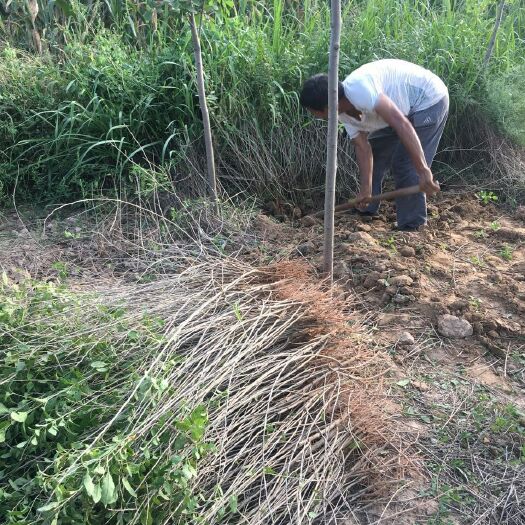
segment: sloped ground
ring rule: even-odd
[[[337,217],[335,272],[338,281],[337,294],[350,299],[355,315],[352,322],[364,324],[369,333],[368,344],[384,355],[389,378],[383,408],[400,430],[403,443],[414,445],[414,463],[423,465],[423,476],[408,476],[404,488],[395,487],[386,502],[361,504],[359,513],[341,518],[337,523],[456,524],[525,523],[525,218],[518,214],[510,215],[492,205],[482,205],[475,197],[440,195],[428,206],[432,217],[426,231],[409,234],[390,230],[395,217],[392,205],[383,206],[381,218],[369,222],[350,214]],[[146,272],[134,263],[127,264],[103,242],[93,240],[85,224],[76,219],[56,221],[48,238],[43,240],[36,230],[26,231],[14,215],[4,219],[0,239],[3,245],[1,267],[13,276],[18,268],[26,268],[32,275],[51,280],[67,273],[72,284],[104,281],[143,279]],[[312,267],[312,281],[321,264],[322,222],[306,225],[297,219],[298,210],[289,209],[297,218],[282,223],[262,214],[254,220],[254,231],[241,240],[247,244],[241,251],[238,240],[224,242],[226,251],[242,252],[245,260],[259,266],[281,260],[300,259]],[[462,338],[447,337],[439,322],[445,314],[457,317],[467,336]]]

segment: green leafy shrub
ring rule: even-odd
[[[106,308],[98,304],[95,297],[69,292],[64,286],[27,280],[20,284],[11,283],[4,274],[0,292],[0,375],[2,386],[0,396],[0,455],[3,461],[0,476],[0,513],[7,523],[128,523],[139,517],[143,524],[161,523],[169,516],[173,523],[191,523],[198,518],[201,501],[191,482],[196,474],[200,460],[214,448],[203,440],[207,424],[206,406],[164,408],[173,387],[162,373],[148,373],[144,368],[144,359],[163,344],[163,322],[146,317],[131,326],[122,307]],[[163,364],[164,372],[177,365],[177,356],[173,356]]]
[[[38,57],[18,50],[26,45],[27,34],[4,30],[11,47],[5,47],[0,67],[0,178],[4,200],[16,183],[19,196],[34,196],[55,202],[105,190],[116,192],[129,183],[131,164],[161,166],[185,177],[204,172],[200,115],[197,102],[191,41],[185,18],[149,2],[138,3],[114,1],[92,8],[62,1],[68,13],[48,6],[39,13],[38,24],[45,26],[49,51]],[[270,191],[304,200],[305,189],[322,185],[325,144],[324,128],[299,109],[297,93],[305,77],[327,69],[329,33],[329,5],[317,0],[305,2],[304,6],[278,1],[242,3],[236,11],[229,2],[216,2],[217,14],[203,19],[201,33],[208,99],[221,179],[225,188],[261,194]],[[507,73],[513,67],[523,63],[524,7],[518,2],[509,3],[488,71],[484,71],[483,54],[494,25],[495,10],[490,2],[372,1],[349,1],[344,8],[340,76],[367,61],[387,57],[405,58],[430,68],[445,80],[451,95],[451,114],[441,148],[456,152],[445,157],[448,163],[473,161],[465,152],[487,140],[480,123],[488,114],[486,84],[494,94],[488,100],[502,103],[501,115],[513,138],[520,133],[519,103],[519,81],[509,95],[506,90],[522,69]],[[353,186],[352,165],[341,143],[341,186]]]

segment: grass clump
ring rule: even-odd
[[[523,93],[525,90],[525,65],[521,64],[499,76],[491,79],[488,85],[488,99],[490,103],[490,110],[497,125],[501,133],[507,136],[517,144],[525,147],[525,102],[523,98]]]
[[[164,344],[163,321],[145,316],[131,323],[123,307],[103,307],[92,297],[68,291],[64,286],[27,280],[20,284],[11,283],[5,275],[0,291],[0,378],[1,384],[0,415],[0,448],[2,452],[2,475],[0,481],[0,511],[7,523],[132,523],[153,523],[153,507],[156,514],[155,523],[162,523],[169,515],[174,523],[187,523],[197,517],[198,495],[190,483],[202,458],[214,449],[202,439],[208,421],[206,406],[182,407],[157,414],[164,398],[173,393],[173,386],[160,374],[150,374],[143,362]],[[163,362],[164,372],[177,365],[178,357],[174,355]]]
[[[461,393],[465,405],[457,412],[457,425],[441,427],[437,441],[437,448],[430,466],[432,474],[432,493],[438,499],[439,507],[428,523],[437,524],[446,523],[453,518],[470,520],[474,517],[486,520],[499,520],[510,525],[520,525],[525,517],[524,509],[519,498],[507,498],[508,493],[515,490],[519,494],[523,493],[525,485],[524,465],[525,460],[523,415],[516,405],[498,402],[484,388],[479,387],[472,392]]]

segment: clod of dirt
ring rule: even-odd
[[[351,243],[369,245],[375,245],[377,244],[375,239],[369,234],[365,232],[359,231],[360,232],[355,232],[351,234],[348,238],[348,239]]]
[[[466,300],[462,299],[458,299],[453,302],[448,307],[452,310],[457,310],[461,311],[467,309],[469,306],[469,302]]]
[[[430,390],[431,388],[429,385],[421,381],[419,381],[415,380],[411,382],[412,386],[413,386],[419,390],[425,392]],[[427,515],[431,515],[432,513],[427,509],[425,509]]]
[[[337,263],[336,263],[333,268],[333,274],[334,278],[338,279],[342,279],[346,277],[349,277],[350,273],[350,269],[346,262],[342,261],[341,261]]]
[[[310,216],[306,216],[301,219],[301,224],[306,227],[311,227],[316,225],[317,223],[316,219],[314,217]]]
[[[503,239],[510,240],[525,240],[525,230],[516,228],[503,227],[495,232],[495,235]]]
[[[356,265],[360,265],[364,264],[368,262],[368,258],[364,255],[353,255],[352,256],[354,248],[351,244],[342,244],[341,248],[343,252],[346,252],[346,254],[350,255],[350,261],[351,263]]]
[[[499,338],[499,335],[497,331],[493,330],[491,330],[487,335],[492,338],[495,339]]]
[[[366,277],[363,283],[363,286],[367,289],[369,289],[375,287],[378,283],[379,279],[381,278],[381,274],[380,273],[376,271],[371,271]]]
[[[393,301],[397,304],[407,304],[412,301],[415,301],[416,298],[412,295],[405,295],[398,293],[393,297]]]
[[[404,246],[399,249],[400,256],[401,255],[405,257],[415,257],[415,250],[413,247],[409,246]]]
[[[444,314],[438,318],[438,332],[445,337],[458,338],[465,338],[473,335],[473,327],[467,320],[448,314]]]
[[[499,318],[494,320],[496,324],[498,329],[502,329],[508,332],[513,333],[519,334],[521,331],[521,325],[518,323],[507,319],[503,319]]]
[[[391,266],[394,270],[399,272],[403,272],[407,271],[406,264],[401,263],[393,261],[392,263],[391,261]]]
[[[415,291],[411,288],[407,286],[403,286],[399,288],[399,293],[406,295],[411,295],[415,297],[419,297],[420,295],[421,294],[417,291]]]
[[[406,275],[399,275],[389,279],[389,283],[393,286],[399,286],[397,287],[406,286],[411,286],[414,282],[412,278]]]
[[[297,251],[303,256],[306,256],[311,254],[315,252],[316,251],[316,247],[313,242],[309,241],[307,242],[302,244],[297,247]]]
[[[511,385],[502,377],[497,374],[487,365],[477,364],[467,369],[467,374],[476,380],[480,383],[490,387],[497,387],[503,390],[508,392],[512,391]]]
[[[386,313],[382,313],[378,318],[378,326],[383,327],[391,325],[400,325],[404,324],[406,326],[410,321],[410,314]]]
[[[490,264],[491,266],[496,268],[502,265],[502,261],[500,258],[490,255],[485,255],[483,259],[485,263]]]
[[[525,206],[521,205],[520,207],[519,205],[516,211],[516,218],[525,221]]]
[[[372,227],[368,224],[362,223],[360,223],[356,225],[357,229],[364,232],[368,232],[372,230]]]
[[[483,334],[484,330],[483,324],[480,322],[474,322],[473,325],[474,333],[477,334]]]
[[[274,216],[280,214],[282,210],[278,203],[274,201],[270,201],[266,203],[265,203],[264,207],[266,211],[267,210],[269,214]]]
[[[415,339],[409,332],[405,331],[403,332],[402,332],[398,340],[398,344],[403,345],[411,345],[415,344]]]
[[[497,329],[497,325],[495,320],[493,319],[483,319],[483,324],[486,332],[494,331]],[[475,319],[478,320],[482,320],[480,319]]]
[[[294,207],[292,211],[292,217],[295,219],[300,219],[302,216],[302,212],[300,208],[298,207]]]

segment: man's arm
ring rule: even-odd
[[[357,203],[356,207],[360,209],[366,207],[366,199],[371,196],[372,188],[373,156],[371,147],[366,133],[360,132],[357,136],[352,139],[356,155],[356,158],[359,169],[360,177],[360,186],[358,195],[356,197]]]
[[[439,186],[433,180],[432,172],[427,164],[419,138],[414,128],[408,119],[403,114],[392,100],[384,94],[379,95],[374,109],[381,118],[394,129],[403,145],[408,153],[420,178],[420,186],[421,190],[430,195],[439,191]]]

